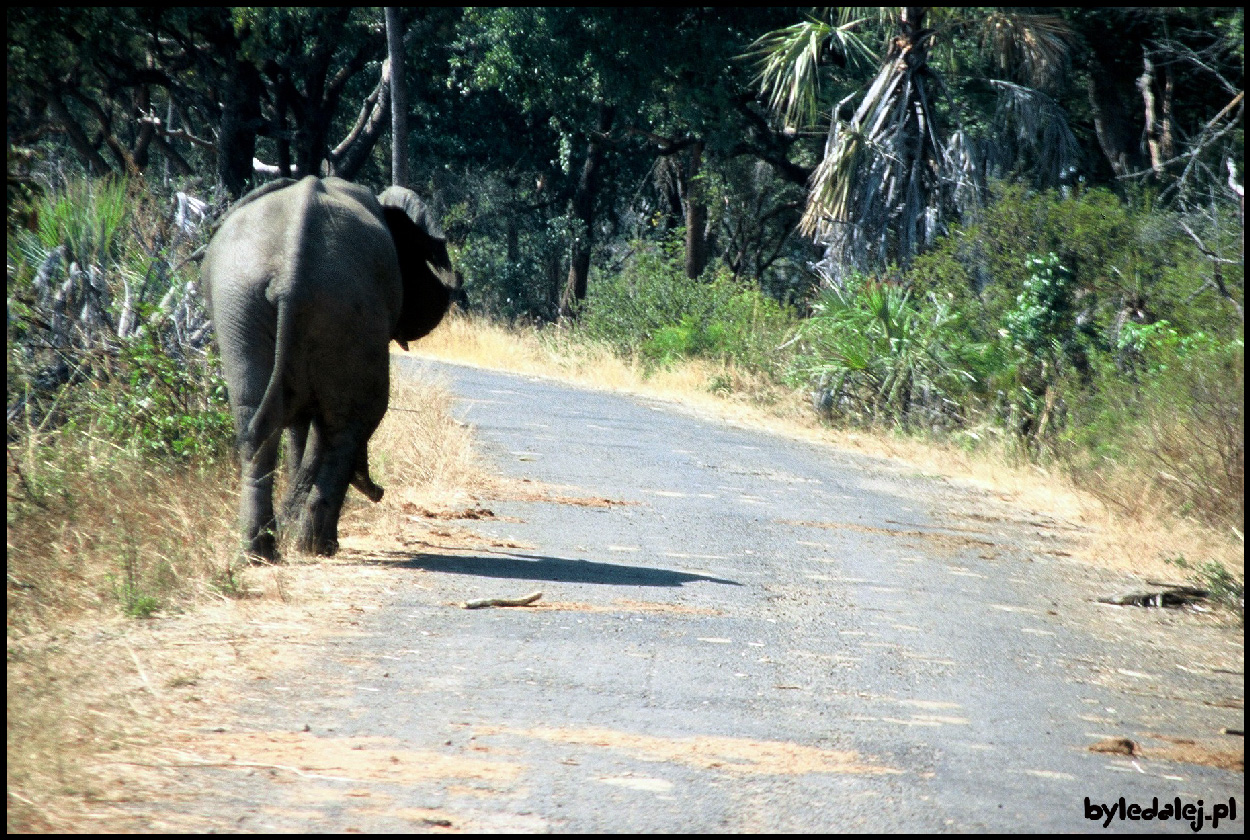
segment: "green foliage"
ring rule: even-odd
[[[1222,340],[1205,333],[1182,334],[1166,322],[1126,330],[1125,352],[1118,367],[1110,358],[1103,360],[1095,381],[1069,409],[1070,418],[1058,439],[1068,467],[1119,505],[1149,487],[1169,500],[1176,510],[1219,527],[1241,529],[1244,518],[1244,341],[1239,338]],[[1138,477],[1136,484],[1121,491],[1106,484],[1108,474],[1130,468]]]
[[[567,216],[557,216],[538,226],[521,227],[513,222],[511,230],[500,230],[486,218],[468,238],[454,260],[465,279],[464,290],[472,309],[510,321],[527,317],[554,319],[564,278],[565,262],[561,259],[577,223]],[[486,206],[478,209],[485,216],[494,208]]]
[[[1056,190],[1030,191],[1026,186],[995,182],[992,200],[975,221],[955,229],[915,261],[909,277],[921,287],[955,295],[958,307],[976,319],[981,338],[988,341],[1001,326],[1005,313],[1018,305],[1018,297],[1036,270],[1024,256],[1052,254],[1071,274],[1072,305],[1085,325],[1111,344],[1127,308],[1138,310],[1147,321],[1165,317],[1184,332],[1215,327],[1222,332],[1237,328],[1235,310],[1214,300],[1214,285],[1203,280],[1211,271],[1209,259],[1198,249],[1182,224],[1202,235],[1209,247],[1230,257],[1237,253],[1239,228],[1235,217],[1206,214],[1183,215],[1153,206],[1144,194],[1136,203],[1125,202],[1106,189],[1096,188],[1073,193]],[[1228,287],[1240,289],[1244,272],[1239,264],[1220,268]]]
[[[1073,440],[1094,441],[1097,452],[1112,452],[1099,417],[1118,417],[1112,424],[1146,440],[1144,400],[1157,408],[1176,401],[1183,390],[1153,391],[1162,367],[1176,363],[1204,341],[1225,344],[1241,333],[1237,309],[1215,293],[1221,287],[1236,299],[1243,286],[1241,265],[1216,264],[1194,244],[1193,230],[1217,253],[1235,253],[1237,224],[1213,211],[1183,215],[1153,207],[1144,196],[1136,203],[1123,202],[1107,190],[1033,192],[1021,186],[999,183],[979,222],[954,231],[914,264],[910,277],[919,287],[952,296],[968,339],[987,350],[976,358],[974,395],[988,413],[986,420],[1024,438],[1032,454],[1053,453],[1056,443],[1071,455]],[[1178,419],[1190,410],[1172,412]],[[1126,414],[1120,406],[1137,406]]]
[[[797,324],[793,313],[756,289],[741,285],[724,268],[710,269],[697,281],[685,277],[680,232],[663,245],[635,241],[635,251],[617,275],[594,277],[587,300],[577,319],[577,333],[588,339],[606,343],[622,355],[642,357],[649,366],[664,366],[683,358],[706,358],[726,361],[776,377],[785,370],[785,354],[781,351]]]
[[[120,348],[112,386],[94,391],[90,402],[95,428],[116,441],[135,444],[140,450],[158,458],[185,461],[203,458],[213,459],[227,456],[233,443],[233,427],[224,380],[219,376],[217,359],[211,356],[200,362],[170,356],[158,342],[144,333]]]
[[[958,323],[949,303],[932,294],[920,297],[897,281],[853,277],[842,286],[824,290],[813,306],[813,314],[800,328],[801,345],[792,368],[792,380],[815,387],[817,408],[828,418],[863,424],[886,422],[911,425],[920,415],[929,426],[945,426],[957,420],[962,412],[960,400],[972,378],[966,357],[976,348],[959,346]]]
[[[59,427],[108,440],[160,460],[185,461],[220,458],[230,451],[233,437],[223,383],[207,347],[207,323],[185,273],[172,271],[171,262],[195,244],[151,205],[127,201],[127,182],[110,179],[72,179],[35,200],[38,231],[20,231],[9,238],[9,297],[7,402],[10,416],[42,429]],[[10,434],[21,435],[21,423]]]
[[[76,179],[66,182],[66,186],[37,203],[37,240],[49,251],[62,244],[66,247],[69,259],[82,264],[106,264],[117,259],[128,211],[126,182],[122,179],[107,178],[98,180]]]
[[[1061,264],[1056,254],[1052,253],[1045,257],[1028,257],[1025,261],[1030,271],[1016,300],[1016,306],[1005,313],[1003,323],[1010,337],[1021,352],[1034,356],[1054,358],[1071,354],[1076,337],[1075,282],[1074,274]]]

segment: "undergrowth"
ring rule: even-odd
[[[139,185],[122,180],[72,179],[51,187],[33,202],[34,229],[12,230],[8,241],[7,490],[9,628],[37,629],[44,620],[111,606],[132,617],[148,617],[163,609],[175,609],[207,590],[237,592],[231,547],[213,543],[228,515],[233,429],[189,255],[206,234],[179,214],[193,200],[181,194],[167,208],[140,196]]]

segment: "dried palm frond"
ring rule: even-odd
[[[1005,73],[1014,73],[1019,80],[1032,87],[1045,88],[1055,84],[1066,68],[1073,35],[1067,24],[1057,16],[1020,13],[1012,11],[997,11],[990,14],[981,28],[981,47],[989,52],[996,65]]]
[[[1069,126],[1066,112],[1052,99],[1039,91],[1005,81],[991,80],[990,84],[998,91],[999,97],[994,119],[997,140],[990,144],[990,157],[994,162],[1015,161],[1024,153],[1029,156],[1039,185],[1053,186],[1061,182],[1076,164],[1080,154],[1079,145]]]

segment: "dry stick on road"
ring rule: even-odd
[[[528,595],[518,598],[490,598],[467,601],[462,605],[464,609],[476,609],[490,607],[528,606],[541,598],[543,593],[539,590]]]

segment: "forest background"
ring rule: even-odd
[[[1244,506],[1243,331],[1244,11],[1238,8],[571,9],[18,8],[8,11],[8,449],[10,609],[40,597],[38,579],[63,573],[34,558],[77,517],[123,474],[197,476],[203,487],[229,487],[231,428],[196,280],[195,252],[231,201],[273,177],[334,174],[380,189],[396,179],[428,197],[445,227],[462,280],[461,307],[478,318],[533,332],[552,347],[603,346],[650,374],[697,360],[712,366],[704,387],[725,397],[768,405],[801,399],[827,424],[920,437],[941,445],[1055,470],[1130,520],[1158,512],[1208,531],[1225,549],[1174,558],[1239,606],[1242,572],[1219,559],[1241,553]],[[170,603],[176,563],[141,561],[130,514],[106,515],[116,534],[104,600],[142,616]],[[220,592],[237,586],[230,562],[209,574]]]

